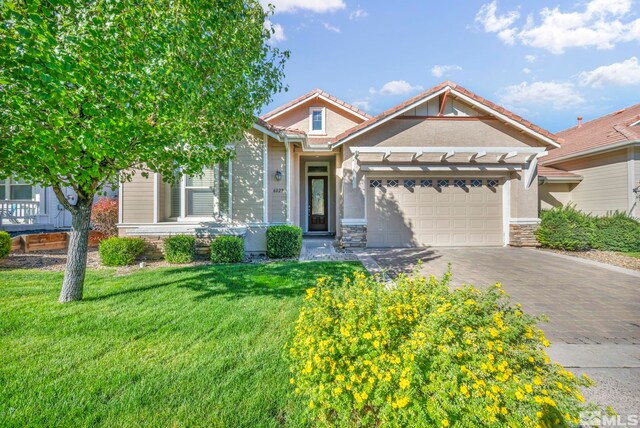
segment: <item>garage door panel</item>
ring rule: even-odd
[[[458,187],[454,186],[454,179],[449,179],[449,187],[421,187],[421,177],[411,177],[415,182],[415,186],[408,188],[404,186],[404,179],[398,179],[398,187],[388,187],[387,179],[377,179],[383,182],[382,188],[367,188],[368,245],[374,247],[441,246],[502,245],[502,187],[488,188],[484,179],[481,187]],[[429,177],[435,186],[438,179]],[[470,180],[466,179],[466,185],[470,186]]]

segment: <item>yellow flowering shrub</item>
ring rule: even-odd
[[[537,319],[522,312],[519,306],[511,306],[498,283],[484,292],[469,286],[450,291],[448,273],[441,280],[434,277],[401,276],[389,284],[356,272],[353,277],[335,281],[330,278],[320,278],[315,287],[308,289],[295,329],[294,337],[287,347],[292,387],[307,403],[308,419],[320,425],[343,426],[416,426],[433,427],[462,426],[568,426],[577,424],[578,413],[588,407],[578,388],[591,384],[587,378],[577,378],[557,364],[551,363],[544,350],[548,343],[542,331],[536,328]]]

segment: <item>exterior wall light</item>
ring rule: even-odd
[[[282,177],[282,172],[278,170],[277,172],[276,170],[275,177],[276,181],[281,181]]]

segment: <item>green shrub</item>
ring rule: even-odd
[[[127,238],[113,237],[108,239],[101,241],[99,245],[99,253],[102,264],[106,266],[124,266],[133,264],[137,257],[144,251],[145,241],[139,238]]]
[[[6,232],[2,231],[0,231],[0,260],[4,258],[10,253],[11,249],[11,239],[10,235]]]
[[[280,225],[282,226],[272,226],[267,229],[266,237],[267,241],[267,255],[271,258],[295,258],[299,257],[302,246],[302,229],[298,227],[294,226]]]
[[[242,237],[234,236],[217,236],[211,243],[211,261],[214,263],[241,263],[244,259],[244,240]]]
[[[573,251],[590,249],[594,231],[594,219],[569,205],[565,207],[558,207],[542,211],[540,215],[541,219],[541,223],[536,233],[537,238],[542,246],[559,249]]]
[[[195,246],[196,240],[194,236],[184,235],[178,235],[176,236],[172,236],[164,240],[164,257],[167,262],[177,264],[189,263],[193,261],[195,252]]]
[[[468,285],[455,290],[449,290],[449,273],[443,279],[400,276],[390,284],[356,273],[354,278],[345,278],[341,282],[321,277],[315,287],[308,289],[287,354],[290,365],[292,387],[305,403],[305,418],[323,426],[410,426],[433,427],[460,426],[576,426],[580,412],[585,408],[594,409],[594,405],[586,405],[578,387],[591,385],[588,378],[576,378],[559,365],[551,363],[543,348],[549,345],[542,331],[536,328],[537,319],[522,312],[519,305],[511,306],[498,284],[482,292]]]
[[[614,214],[595,218],[595,229],[592,242],[594,248],[603,250],[633,252],[634,251],[640,251],[640,222],[632,218],[625,213],[615,212]]]

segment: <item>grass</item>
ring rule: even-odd
[[[292,419],[299,404],[291,395],[287,364],[284,358],[284,346],[290,335],[306,288],[312,286],[316,278],[325,275],[341,276],[363,269],[359,263],[286,263],[144,270],[118,277],[113,271],[89,271],[85,287],[85,298],[82,302],[60,305],[57,300],[62,273],[20,270],[0,271],[0,426],[100,426],[119,427],[142,426],[189,426],[262,427],[298,424]]]
[[[636,258],[640,258],[640,252],[622,252],[623,255]]]

